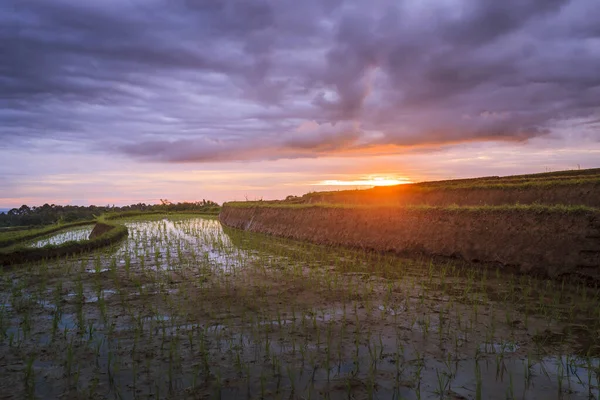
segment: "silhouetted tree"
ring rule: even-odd
[[[63,206],[52,204],[45,204],[41,206],[35,206],[31,207],[24,205],[18,208],[14,208],[5,213],[0,213],[0,227],[18,226],[41,225],[52,224],[59,221],[70,222],[81,220],[91,219],[105,212],[119,212],[136,211],[140,212],[151,211],[207,211],[219,207],[218,203],[208,200],[202,199],[201,201],[191,202],[173,203],[166,199],[160,199],[160,204],[151,205],[143,203],[140,203],[119,207],[113,205],[101,206],[70,206],[72,205]]]

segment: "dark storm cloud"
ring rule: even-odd
[[[0,5],[0,131],[4,146],[37,145],[48,140],[74,142],[89,150],[115,152],[147,160],[182,162],[310,157],[385,145],[429,147],[478,140],[522,141],[553,133],[556,127],[598,119],[600,100],[600,12],[595,0],[478,1],[474,0],[408,1],[377,0],[372,2],[332,0],[281,1],[167,0],[138,1],[8,0]]]

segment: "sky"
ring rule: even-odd
[[[597,0],[370,0],[26,0],[3,0],[0,4],[0,208],[49,203],[88,205],[155,203],[167,197],[170,201],[272,199],[314,191],[366,187],[370,185],[600,167],[600,16]]]

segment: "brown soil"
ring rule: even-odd
[[[90,240],[100,236],[113,229],[114,227],[113,225],[103,224],[105,223],[98,222],[90,234],[89,237]]]
[[[326,208],[322,207],[292,208],[261,207],[247,208],[225,206],[220,215],[221,222],[225,225],[254,232],[259,232],[322,244],[347,246],[379,251],[413,254],[423,254],[464,259],[469,262],[496,263],[505,266],[515,267],[521,272],[544,274],[555,277],[567,274],[575,274],[596,279],[600,277],[600,220],[597,213],[534,213],[523,210],[496,212],[472,212],[468,211],[401,209],[394,207],[360,208]]]

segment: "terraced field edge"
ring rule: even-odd
[[[409,207],[387,206],[355,207],[335,205],[298,205],[225,203],[219,218],[225,226],[327,245],[335,245],[408,255],[421,254],[439,257],[456,258],[475,264],[479,263],[494,264],[522,272],[558,277],[568,275],[600,280],[600,212],[593,208],[577,206],[559,206],[527,205],[496,207]]]
[[[3,249],[0,252],[0,266],[6,266],[66,256],[90,251],[116,243],[128,235],[127,227],[123,225],[112,224],[104,222],[98,222],[94,229],[102,232],[101,234],[88,240],[78,241],[70,241],[57,245],[49,245],[39,248],[21,246],[17,246]]]
[[[389,203],[405,205],[424,204],[435,206],[445,206],[453,204],[474,206],[479,205],[528,204],[538,203],[552,205],[556,204],[575,205],[583,205],[600,208],[600,169],[587,169],[589,170],[566,171],[551,173],[498,177],[489,177],[426,182],[364,189],[308,193],[300,197],[290,196],[281,202],[288,203],[314,203],[379,204]]]
[[[0,248],[5,248],[20,243],[44,236],[70,228],[81,226],[94,224],[96,220],[86,220],[63,224],[57,224],[38,228],[22,230],[9,230],[0,232]]]

